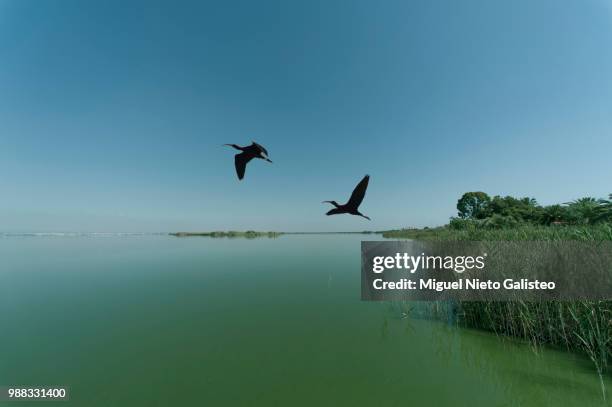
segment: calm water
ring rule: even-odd
[[[71,402],[37,402],[30,405],[125,406],[246,406],[334,406],[345,405],[392,406],[421,405],[456,406],[611,406],[602,399],[599,380],[588,360],[551,349],[536,355],[529,347],[480,332],[454,328],[443,323],[401,318],[400,309],[390,304],[360,302],[359,234],[248,239],[175,238],[163,236],[117,237],[0,237],[0,385],[68,385],[71,389]],[[612,380],[607,376],[605,385],[612,389]]]

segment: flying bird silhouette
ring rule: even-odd
[[[273,162],[268,158],[268,152],[264,147],[253,141],[251,145],[243,147],[239,146],[235,144],[224,144],[234,148],[241,151],[241,153],[235,155],[235,166],[237,175],[239,180],[242,180],[245,174],[246,166],[248,162],[255,158],[263,159],[271,163]]]
[[[339,204],[335,201],[322,201],[325,203],[330,203],[336,207],[327,212],[326,215],[344,214],[345,213],[360,216],[365,218],[371,220],[369,217],[364,215],[358,211],[358,208],[364,199],[369,180],[369,175],[365,175],[364,177],[355,188],[352,193],[350,198],[346,204],[342,205]]]

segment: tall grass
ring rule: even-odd
[[[534,240],[568,240],[593,241],[612,240],[612,224],[601,223],[589,226],[550,226],[524,225],[511,228],[493,229],[471,227],[461,230],[457,230],[446,227],[427,229],[408,229],[385,231],[382,237],[400,239],[433,240],[438,240],[499,241]]]
[[[608,371],[612,360],[612,301],[558,301],[536,302],[517,301],[499,302],[474,302],[465,301],[458,304],[458,321],[462,326],[481,329],[526,340],[536,349],[544,345],[560,347],[587,355],[592,361],[600,377]],[[384,237],[390,238],[428,240],[468,240],[472,241],[561,240],[597,241],[612,240],[612,227],[609,223],[589,226],[538,226],[528,225],[511,228],[498,229],[468,228],[464,230],[456,230],[446,227],[417,230],[396,230],[383,233]],[[605,390],[602,379],[602,392],[605,398]]]

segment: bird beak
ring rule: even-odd
[[[273,162],[269,159],[267,158],[266,158],[265,160],[271,163]]]

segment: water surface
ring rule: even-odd
[[[0,385],[68,385],[72,389],[70,402],[37,402],[30,405],[129,406],[209,405],[214,406],[333,406],[345,405],[394,406],[416,405],[459,406],[611,406],[603,400],[598,377],[587,359],[551,349],[536,354],[529,346],[481,332],[456,328],[446,323],[405,318],[398,304],[360,302],[360,240],[373,235],[299,235],[254,239],[179,238],[167,236],[20,236],[0,237]],[[612,379],[605,377],[606,386],[612,388]],[[27,401],[13,404],[26,407]]]

